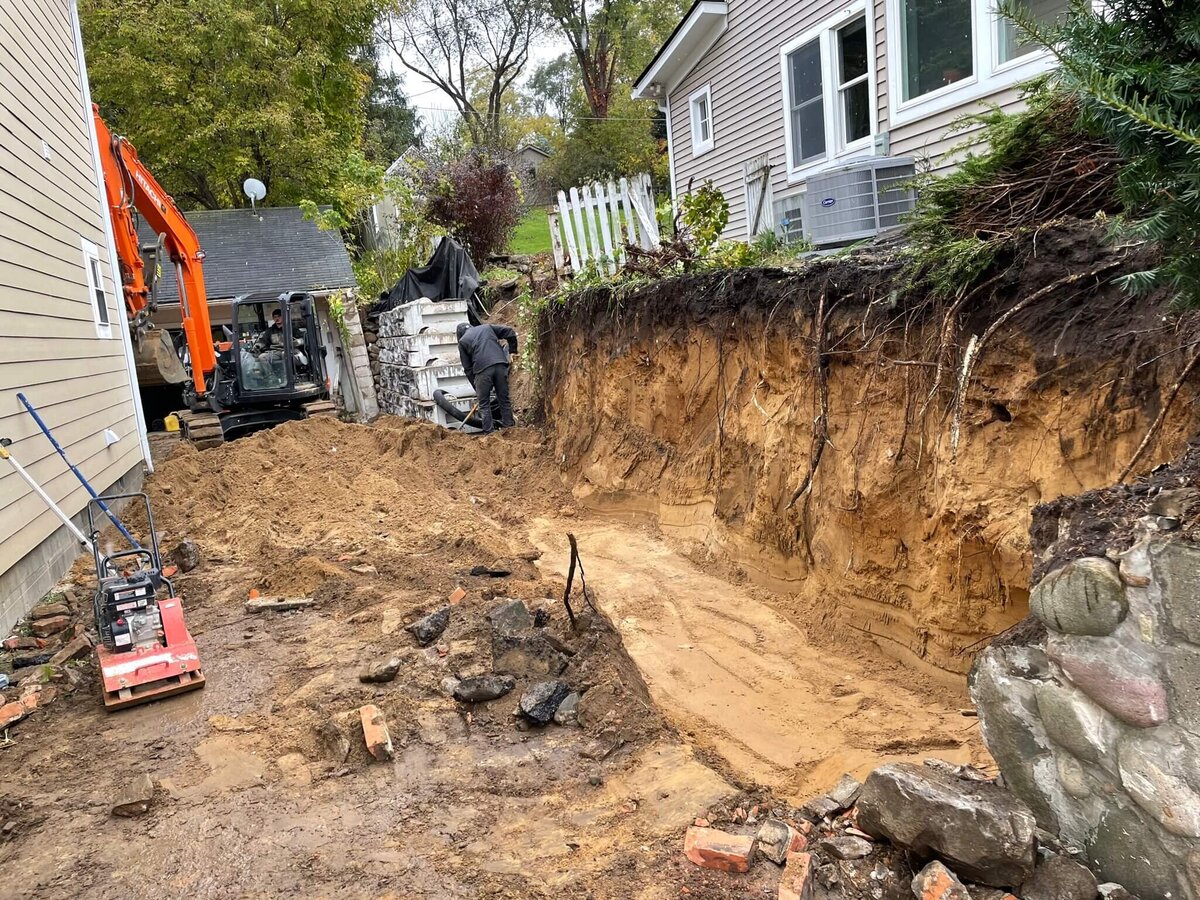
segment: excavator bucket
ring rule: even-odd
[[[149,386],[167,384],[181,384],[187,381],[189,377],[180,358],[175,349],[168,333],[159,329],[151,329],[143,332],[135,338],[134,346],[138,379],[141,386]]]

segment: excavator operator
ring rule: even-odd
[[[272,313],[272,324],[265,329],[255,341],[255,349],[260,352],[268,350],[283,350],[285,335],[283,323],[283,312],[277,307]]]

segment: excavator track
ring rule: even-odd
[[[185,410],[177,414],[182,426],[184,437],[198,449],[205,449],[220,446],[224,443],[224,435],[219,417],[215,413],[198,412],[190,410]]]
[[[311,418],[319,416],[330,416],[335,417],[339,414],[336,404],[328,400],[321,400],[304,404],[303,407],[306,417]]]

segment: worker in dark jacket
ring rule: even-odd
[[[483,433],[492,433],[495,427],[492,405],[493,390],[501,420],[500,427],[510,427],[515,424],[509,393],[509,358],[518,352],[517,332],[510,326],[482,324],[473,327],[463,323],[458,326],[457,333],[460,357],[466,376],[476,390]],[[507,354],[502,343],[507,342]]]

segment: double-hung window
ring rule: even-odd
[[[873,97],[873,28],[867,19],[865,3],[856,3],[840,15],[824,23],[783,48],[782,57],[789,172],[816,167],[821,162],[868,147],[874,130]]]
[[[1020,31],[1013,21],[998,12],[998,0],[888,0],[888,33],[895,36],[889,47],[889,59],[897,61],[891,67],[892,122],[899,125],[939,110],[960,105],[1033,76],[1049,67],[1051,57]],[[1018,0],[1035,19],[1048,25],[1059,19],[1068,9],[1069,0]]]
[[[711,88],[708,84],[690,95],[689,102],[691,121],[691,131],[693,150],[693,155],[699,155],[713,149],[715,144],[713,132]]]
[[[104,338],[112,337],[111,317],[100,264],[99,249],[96,245],[86,240],[81,240],[81,244],[88,301],[90,305],[98,336]]]

